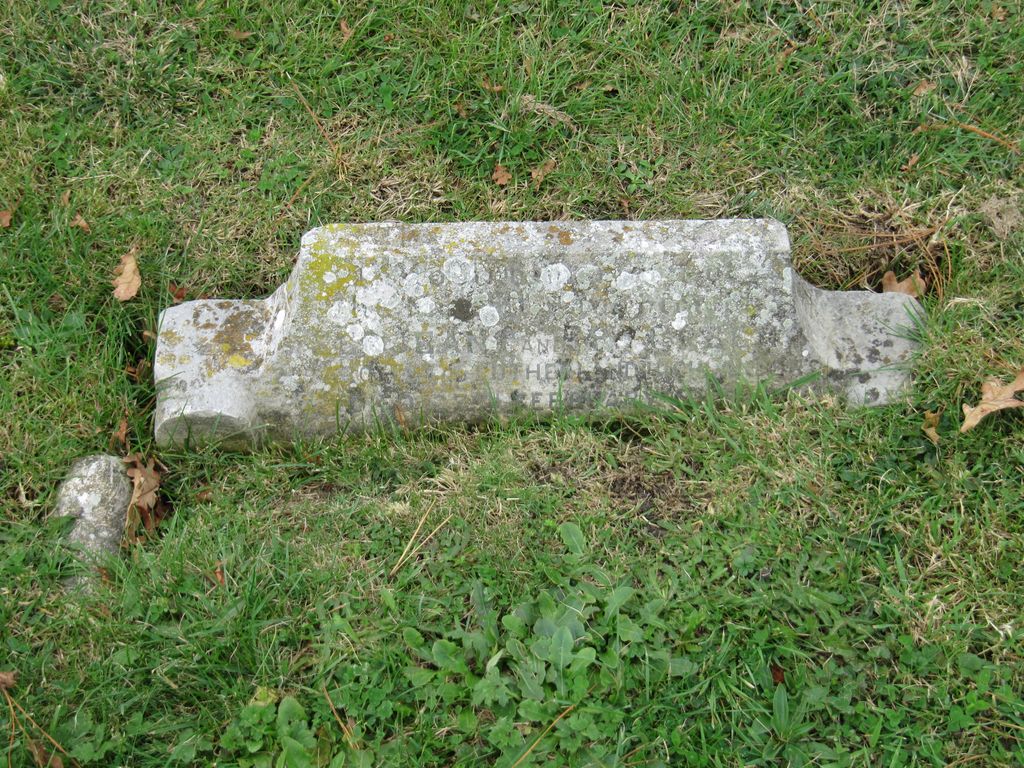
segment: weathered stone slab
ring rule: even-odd
[[[590,409],[600,405],[627,405],[656,393],[682,395],[702,392],[711,376],[726,384],[764,381],[781,385],[821,370],[824,381],[859,403],[883,403],[904,387],[913,343],[903,336],[919,305],[907,295],[823,291],[808,284],[791,269],[786,228],[772,220],[413,224],[384,223],[327,225],[306,233],[291,278],[266,300],[187,302],[162,312],[155,365],[157,389],[156,438],[163,445],[213,438],[244,446],[262,438],[282,440],[366,427],[380,421],[475,420],[520,409]]]

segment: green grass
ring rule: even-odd
[[[82,765],[440,765],[513,764],[541,737],[520,765],[1018,765],[1024,762],[1024,579],[1024,425],[1018,412],[999,413],[965,436],[957,433],[961,404],[976,402],[981,381],[1024,367],[1024,234],[998,239],[978,211],[989,196],[1020,199],[1024,129],[1024,22],[1013,2],[820,4],[624,2],[420,3],[36,3],[14,0],[0,10],[0,207],[14,212],[0,236],[0,605],[4,669],[20,673],[10,695]],[[373,434],[244,455],[164,452],[164,495],[175,511],[154,536],[129,545],[94,595],[68,599],[60,585],[78,567],[60,545],[63,527],[48,517],[58,482],[75,456],[105,450],[123,418],[132,450],[152,453],[152,377],[128,373],[152,357],[155,321],[175,282],[191,297],[262,297],[284,280],[305,229],[329,221],[775,216],[789,226],[798,268],[820,286],[877,288],[886,269],[929,277],[928,318],[914,388],[904,402],[868,412],[762,392],[730,393],[637,414]],[[137,245],[144,286],[126,305],[112,299],[110,279],[121,254]],[[26,737],[3,706],[0,727],[12,765],[33,765],[27,741],[47,742],[23,715]],[[444,523],[419,553],[394,569],[424,514],[420,536]],[[920,432],[925,410],[942,410],[938,447]],[[523,105],[524,94],[567,114],[570,124]],[[557,166],[537,185],[529,173],[551,159]],[[505,188],[490,179],[499,162],[513,175]]]

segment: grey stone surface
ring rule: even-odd
[[[75,517],[75,522],[68,536],[68,542],[82,553],[85,559],[91,559],[118,552],[124,529],[126,516],[132,493],[132,486],[121,460],[113,456],[100,454],[85,457],[74,462],[59,490],[53,515]]]
[[[710,376],[726,384],[764,381],[778,386],[821,371],[821,381],[859,403],[884,403],[905,387],[913,344],[904,335],[920,305],[908,295],[823,291],[808,284],[791,268],[786,228],[772,220],[410,224],[387,223],[326,225],[306,233],[291,278],[266,300],[187,302],[162,312],[155,364],[157,389],[156,438],[162,446],[209,438],[242,447],[264,438],[279,440],[364,428],[382,420],[409,425],[436,420],[472,421],[521,409],[587,409],[628,405],[657,393],[685,395],[704,391]]]

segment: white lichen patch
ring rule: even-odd
[[[446,279],[452,284],[458,286],[464,285],[469,283],[473,280],[475,273],[475,265],[469,259],[459,256],[446,259],[443,264],[442,271]]]
[[[326,315],[328,319],[333,323],[341,325],[348,324],[355,316],[351,302],[345,301],[335,301],[328,309]]]
[[[382,279],[371,282],[364,286],[356,287],[356,303],[369,307],[382,307],[388,309],[393,309],[400,303],[400,296],[395,286],[387,280]]]
[[[479,311],[478,316],[483,326],[489,328],[495,326],[499,320],[499,312],[493,305],[485,305]]]
[[[613,282],[613,287],[621,291],[633,290],[638,287],[645,286],[657,286],[661,281],[661,273],[657,270],[644,270],[636,271],[622,270]]]
[[[403,282],[403,292],[407,297],[415,299],[423,296],[425,292],[428,282],[427,277],[417,272],[412,272],[406,276]]]
[[[543,267],[541,271],[541,284],[544,290],[549,292],[562,290],[571,277],[571,272],[565,264],[561,263],[553,263]]]
[[[379,336],[373,335],[366,335],[362,341],[362,347],[365,354],[369,356],[374,357],[381,355],[384,351],[385,347],[384,341]]]

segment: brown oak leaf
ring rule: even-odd
[[[8,690],[13,689],[16,683],[17,673],[16,671],[0,671],[0,690]]]
[[[351,38],[354,33],[354,31],[345,19],[341,19],[339,26],[342,36],[342,44],[344,44]]]
[[[492,180],[499,186],[506,186],[511,181],[512,177],[507,168],[500,164],[497,164],[492,174]]]
[[[59,755],[50,753],[42,743],[30,739],[27,743],[27,747],[32,756],[36,766],[39,768],[63,768],[64,764]]]
[[[531,177],[533,180],[535,188],[538,188],[548,174],[554,170],[556,166],[556,160],[550,159],[530,171]]]
[[[909,277],[902,281],[897,281],[894,271],[887,271],[884,275],[882,281],[882,292],[897,292],[902,293],[918,298],[923,295],[926,289],[926,284],[920,273],[919,268],[916,268],[913,274]]]
[[[243,31],[235,29],[226,29],[225,32],[233,40],[241,42],[246,40],[256,34],[252,31]]]
[[[0,210],[0,228],[6,228],[10,227],[11,222],[13,213],[11,210]]]
[[[70,226],[79,228],[86,233],[91,233],[91,227],[83,217],[77,212],[70,223]]]
[[[919,153],[913,153],[909,158],[907,162],[900,166],[900,170],[904,172],[910,171],[919,161],[920,157]]]
[[[138,249],[134,247],[122,256],[119,266],[114,270],[115,277],[112,282],[114,288],[113,295],[118,300],[124,302],[134,298],[141,286],[141,277],[135,256]]]
[[[130,505],[137,508],[152,509],[157,505],[157,492],[160,486],[160,473],[156,468],[156,459],[150,458],[147,462],[141,454],[134,454],[126,460],[131,464],[125,472],[133,482],[133,490]]]
[[[126,457],[124,461],[127,466],[126,473],[132,481],[133,487],[126,524],[126,536],[136,538],[140,524],[151,534],[168,513],[168,506],[158,493],[160,487],[162,471],[167,470],[154,458],[146,459],[142,454],[136,453]]]
[[[482,87],[487,91],[494,93],[499,93],[504,91],[505,87],[502,85],[492,83],[488,76],[484,75],[482,82]]]
[[[127,432],[128,434],[128,424],[127,419],[122,419],[117,429],[112,433],[110,442],[112,447],[118,445],[127,447],[128,443]]]
[[[981,390],[982,398],[977,406],[963,405],[964,421],[959,432],[964,433],[974,428],[988,414],[1007,409],[1024,407],[1024,402],[1014,396],[1019,392],[1024,391],[1024,368],[1017,375],[1013,382],[1005,384],[998,379],[991,379],[982,384]]]
[[[925,79],[923,79],[917,83],[912,93],[913,97],[920,97],[925,95],[932,91],[937,87],[935,82]]]

